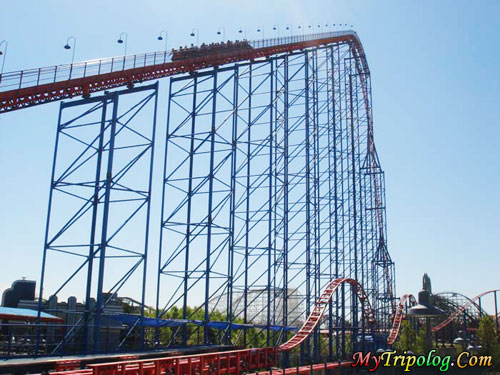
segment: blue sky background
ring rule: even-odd
[[[218,41],[217,29],[224,25],[227,39],[242,38],[237,32],[241,25],[246,25],[249,40],[258,38],[257,27],[264,24],[267,37],[273,36],[272,25],[279,24],[284,35],[286,25],[313,25],[339,23],[353,24],[363,43],[372,74],[374,119],[376,144],[383,167],[386,171],[389,249],[396,264],[398,295],[419,292],[423,272],[430,274],[434,291],[459,291],[471,297],[487,289],[500,288],[499,258],[500,210],[500,155],[499,151],[500,129],[500,2],[495,0],[466,1],[462,0],[389,0],[304,1],[291,0],[137,1],[20,1],[3,3],[0,18],[0,39],[9,41],[5,72],[70,62],[72,53],[62,48],[69,35],[77,37],[76,60],[122,55],[124,46],[116,43],[119,33],[128,32],[128,53],[150,52],[163,49],[164,44],[156,39],[160,30],[168,28],[170,47],[193,42],[189,34],[194,26],[200,28],[200,41]],[[21,276],[38,280],[40,267],[58,103],[1,115],[0,120],[0,233],[1,242],[0,291]],[[151,260],[156,261],[158,226],[158,216],[152,216]],[[159,110],[159,134],[164,134],[165,111]],[[149,283],[149,302],[154,299],[154,276]],[[159,215],[159,200],[152,214]],[[166,81],[162,81],[162,96],[166,88]]]

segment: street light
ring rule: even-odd
[[[63,47],[68,50],[71,49],[72,49],[72,59],[71,63],[73,64],[74,60],[76,45],[76,38],[73,36],[69,36],[66,43],[67,44]],[[73,39],[73,45],[72,48],[69,44],[70,39]]]
[[[122,32],[119,37],[117,41],[117,43],[122,44],[124,44],[124,55],[128,54],[127,53],[127,48],[128,34],[126,32]],[[123,36],[125,37],[123,40]]]
[[[219,27],[218,32],[217,30],[217,35],[221,35],[222,37],[222,41],[225,41],[225,28],[223,27]]]
[[[279,25],[274,25],[273,28],[274,31],[277,31],[277,35],[279,39],[280,36]]]
[[[161,40],[165,39],[165,52],[167,49],[168,33],[166,30],[162,30],[161,32],[160,30],[159,36],[156,38],[160,41],[163,41]],[[165,33],[165,37],[163,38],[162,34]]]
[[[257,30],[257,32],[261,33],[260,32],[262,31],[262,39],[266,38],[265,37],[264,34],[265,36],[264,26],[262,25],[263,26],[259,26]]]
[[[239,31],[237,32],[241,34],[244,33],[244,38],[246,41],[247,37],[247,33],[246,26],[241,26],[243,27],[240,27]]]
[[[293,36],[293,26],[291,25],[287,25],[286,27],[287,28],[285,29],[290,31],[290,36]]]
[[[195,37],[196,35],[196,44],[198,47],[199,43],[199,28],[193,28],[191,33],[190,35],[191,37]],[[195,32],[196,29],[196,34]]]
[[[8,43],[6,40],[2,40],[0,43],[0,56],[4,55],[3,56],[2,65],[1,67],[0,74],[1,76],[3,73],[5,63],[7,52]],[[2,45],[4,45],[4,51],[1,50]]]

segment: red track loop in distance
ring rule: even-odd
[[[293,349],[299,346],[303,341],[307,339],[318,325],[322,317],[328,306],[333,294],[341,284],[348,283],[355,287],[355,291],[360,301],[364,303],[364,310],[365,318],[369,324],[374,325],[375,321],[373,310],[364,291],[361,286],[356,280],[348,278],[339,278],[329,283],[328,285],[318,299],[312,311],[306,321],[296,334],[287,342],[278,347],[279,350],[286,351]]]
[[[489,290],[478,295],[473,298],[468,302],[458,309],[451,315],[445,320],[434,327],[433,326],[432,331],[433,333],[438,331],[445,327],[449,324],[457,317],[468,307],[475,302],[475,301],[484,296],[491,293],[500,292],[500,290]]]

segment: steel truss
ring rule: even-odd
[[[108,342],[105,332],[105,314],[123,287],[131,285],[141,298],[142,307],[140,316],[144,317],[144,305],[152,175],[158,83],[152,85],[109,93],[93,98],[60,104],[50,192],[39,301],[39,311],[57,312],[57,304],[51,303],[57,297],[78,293],[85,296],[84,307],[77,320],[63,332],[62,336],[50,346],[48,334],[39,323],[37,347],[40,351],[42,341],[47,343],[47,353],[59,353],[118,350],[123,341]],[[121,333],[120,340],[125,340],[130,331]]]
[[[212,68],[170,79],[165,159],[157,295],[158,316],[163,317],[175,306],[180,306],[184,320],[201,310],[205,322],[210,321],[216,312],[224,312],[227,322],[265,323],[265,343],[269,346],[284,343],[291,335],[282,327],[299,326],[309,314],[321,292],[332,280],[343,277],[356,279],[363,286],[374,307],[377,320],[382,327],[391,327],[390,317],[394,310],[394,265],[387,251],[386,234],[384,177],[374,145],[371,105],[370,72],[351,41],[324,45],[264,59]],[[364,308],[351,287],[343,284],[335,293],[323,322],[302,345],[302,360],[318,360],[325,355],[321,342],[327,341],[326,354],[330,359],[345,357],[355,339],[368,332],[363,315]],[[235,333],[229,326],[217,339],[222,343],[259,345],[246,330]],[[184,344],[195,342],[185,325],[176,333]],[[200,342],[214,344],[209,328],[204,328]],[[321,337],[320,331],[328,331],[328,337]]]

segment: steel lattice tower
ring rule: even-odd
[[[358,338],[375,332],[366,322],[366,299],[360,299],[355,285],[363,286],[380,330],[388,330],[395,311],[394,265],[387,249],[384,176],[374,143],[370,72],[357,34],[348,31],[248,42],[241,51],[178,60],[165,52],[108,59],[69,67],[69,83],[55,81],[50,85],[70,85],[71,89],[43,94],[45,85],[28,88],[31,96],[9,97],[1,104],[9,110],[73,95],[128,84],[129,88],[89,99],[62,103],[60,109],[43,260],[39,312],[50,311],[53,299],[74,285],[86,297],[82,317],[66,331],[52,352],[110,350],[101,337],[108,306],[126,283],[139,286],[141,312],[111,349],[120,351],[129,336],[138,335],[141,349],[145,347],[144,317],[158,84],[133,88],[133,83],[169,76],[165,148],[159,151],[164,160],[156,293],[156,318],[167,318],[174,309],[180,309],[182,320],[175,321],[168,342],[161,342],[162,328],[156,329],[155,345],[230,344],[249,346],[275,346],[284,343],[306,319],[325,287],[333,280],[347,277],[360,283],[342,283],[329,303],[328,312],[309,338],[301,344],[301,362],[346,358]],[[8,78],[22,84],[23,71]],[[52,269],[61,265],[62,256],[69,266],[63,270]],[[81,78],[93,84],[77,86]]]
[[[224,311],[227,320],[264,325],[267,345],[275,345],[285,341],[289,335],[283,327],[300,326],[324,287],[336,277],[350,277],[359,281],[369,293],[380,325],[388,328],[393,307],[394,285],[393,263],[387,251],[386,240],[384,177],[374,145],[371,103],[370,71],[351,42],[341,42],[253,61],[225,65],[173,78],[170,82],[160,246],[157,298],[159,317],[174,306],[181,306],[184,319],[190,319],[188,306],[202,309],[207,323],[215,311]],[[343,286],[331,305],[330,313],[321,327],[329,332],[328,351],[331,357],[345,355],[347,331],[355,335],[367,329],[355,293]],[[316,360],[320,354],[320,329],[304,346],[303,356],[310,352]],[[229,324],[221,338],[221,342],[235,341]],[[253,345],[244,332],[235,339],[243,345]],[[210,344],[208,328],[204,328],[203,343]],[[184,343],[188,340],[185,329],[178,332]]]
[[[41,310],[57,313],[57,307],[50,302],[59,296],[79,292],[85,296],[85,307],[77,321],[65,330],[58,344],[48,350],[53,353],[83,352],[111,350],[109,346],[104,347],[103,334],[101,330],[102,316],[108,305],[126,284],[135,283],[140,286],[140,299],[144,306],[152,175],[158,84],[109,93],[102,96],[65,103],[61,103],[58,120],[42,269],[39,303],[39,320]],[[132,242],[126,232],[138,233]],[[38,329],[37,351],[40,343],[40,322]],[[141,316],[145,313],[142,307]]]

